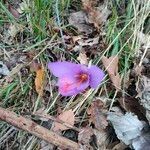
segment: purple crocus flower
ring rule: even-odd
[[[60,94],[64,96],[70,96],[75,95],[81,92],[82,92],[89,86],[92,88],[97,88],[97,87],[103,79],[104,77],[104,73],[101,69],[94,65],[93,65],[89,67],[85,66],[86,65],[77,64],[65,61],[61,62],[60,61],[58,62],[53,62],[48,64],[48,67],[53,74],[54,76],[58,77],[58,85]]]

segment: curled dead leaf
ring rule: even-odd
[[[138,85],[137,83],[136,88],[138,93],[137,97],[138,97],[140,102],[145,109],[146,111],[146,115],[147,119],[149,122],[150,124],[150,112],[149,114],[150,110],[150,79],[147,77],[143,75],[139,80]]]
[[[90,108],[89,107],[88,114],[90,114],[90,121],[94,123],[92,124],[94,124],[96,129],[100,130],[105,129],[108,125],[108,123],[105,115],[104,114],[103,110],[102,106],[103,108],[103,103],[99,100],[95,100],[97,101],[93,101]]]
[[[104,56],[103,55],[102,60],[103,64],[105,67],[109,75],[116,75],[118,72],[118,57],[116,56],[112,56],[108,58]]]
[[[94,30],[93,27],[90,26],[87,22],[87,17],[85,12],[81,11],[73,13],[71,13],[68,20],[70,25],[71,25],[77,28],[79,32],[82,32],[87,34],[91,34],[93,31]]]
[[[107,118],[112,124],[115,130],[115,132],[118,138],[119,139],[121,140],[127,145],[131,144],[133,139],[134,139],[141,135],[142,131],[144,127],[144,122],[140,121],[137,117],[138,116],[136,116],[131,113],[127,113],[124,115],[119,115],[115,113],[112,112],[108,114]]]
[[[82,0],[83,8],[86,12],[88,17],[88,22],[94,24],[94,25],[98,30],[101,26],[101,24],[102,26],[104,22],[105,23],[107,19],[111,12],[109,12],[111,11],[107,9],[107,6],[104,2],[103,4],[101,3],[102,4],[98,7],[94,7],[99,3],[99,1],[87,0]]]
[[[101,150],[107,149],[106,148],[109,142],[109,137],[108,139],[109,135],[107,132],[108,131],[103,130],[99,130],[101,131],[95,129],[93,130],[94,132],[95,137],[96,135],[98,149]]]
[[[42,96],[43,92],[43,87],[45,75],[45,70],[43,68],[39,68],[41,69],[36,70],[36,74],[35,83],[35,88],[37,93],[41,96]]]
[[[71,109],[66,111],[65,111],[60,114],[57,118],[65,123],[69,124],[69,125],[73,126],[75,121],[75,117],[74,113]],[[54,122],[53,126],[52,130],[53,128],[53,131],[61,131],[69,129],[69,128],[64,125],[66,124],[57,123],[59,122]]]
[[[85,144],[89,144],[90,142],[91,136],[94,134],[92,128],[88,127],[83,127],[85,128],[82,128],[78,135],[78,139],[79,143]]]
[[[81,64],[88,65],[88,59],[86,54],[84,50],[83,52],[81,52],[77,58],[77,59]]]
[[[121,79],[119,73],[116,74],[118,75],[111,75],[110,78],[113,83],[113,84],[117,90],[120,90],[121,88]]]
[[[118,72],[118,57],[116,56],[112,56],[108,58],[104,56],[103,56],[102,60],[103,64],[107,71],[113,84],[117,90],[120,90],[121,88],[121,80],[120,76]]]

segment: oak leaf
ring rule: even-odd
[[[118,57],[116,56],[112,56],[108,58],[104,56],[103,56],[102,60],[103,64],[107,71],[113,84],[117,90],[120,90],[121,88],[121,80],[120,76],[118,72]]]
[[[61,131],[69,129],[66,125],[65,127],[65,123],[69,124],[69,125],[73,126],[75,121],[75,117],[74,113],[71,109],[66,111],[65,111],[60,114],[57,118],[60,120],[64,122],[64,124],[58,123],[59,122],[54,122],[53,127],[53,131]]]

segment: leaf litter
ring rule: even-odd
[[[1,61],[0,62],[0,75],[6,75],[4,76],[9,75],[10,72],[7,66]]]
[[[133,115],[130,113],[126,113],[126,114],[121,116],[117,114],[113,113],[109,113],[107,117],[107,118],[112,124],[115,130],[115,134],[116,133],[118,138],[124,142],[124,143],[128,145],[132,143],[132,140],[136,138],[141,135],[142,131],[142,130],[144,127],[144,123],[142,121],[138,120],[137,116]]]
[[[73,111],[72,110],[68,110],[63,112],[58,116],[57,117],[58,119],[66,123],[72,125],[70,126],[74,126],[75,120],[75,116]],[[52,129],[54,131],[63,131],[69,129],[69,128],[62,124],[57,122],[54,122]]]
[[[119,59],[118,61],[118,56],[112,56],[108,58],[104,56],[103,56],[102,60],[103,64],[105,67],[109,75],[112,82],[116,89],[116,90],[120,90],[121,88],[121,80],[120,76],[118,72],[118,63]]]
[[[134,96],[129,93],[125,97],[119,93],[115,98],[115,103],[116,107],[112,107],[111,112],[108,113],[108,106],[105,106],[99,99],[99,95],[102,94],[105,98],[105,102],[111,99],[113,93],[108,86],[100,88],[105,90],[97,91],[96,100],[91,96],[86,100],[89,104],[87,113],[84,118],[80,119],[79,115],[83,115],[74,112],[73,109],[69,109],[62,112],[58,110],[60,106],[65,108],[66,104],[68,105],[69,98],[59,97],[56,101],[56,106],[52,108],[51,115],[47,114],[44,110],[54,101],[54,97],[57,93],[57,87],[53,87],[53,82],[48,84],[46,88],[44,86],[45,79],[51,82],[51,76],[47,78],[46,69],[39,64],[35,63],[31,64],[30,71],[34,70],[35,75],[33,79],[34,87],[35,91],[42,97],[47,87],[49,100],[46,104],[45,108],[39,114],[41,121],[49,123],[48,120],[53,120],[52,130],[62,135],[68,130],[71,135],[75,131],[77,131],[77,141],[82,150],[93,149],[109,149],[109,145],[113,144],[110,149],[122,148],[126,148],[128,145],[136,150],[141,150],[143,147],[147,150],[149,147],[149,137],[148,120],[150,123],[149,94],[149,79],[148,74],[143,73],[143,70],[148,70],[149,58],[145,57],[140,59],[144,63],[133,68],[131,68],[131,72],[134,70],[135,78],[131,79],[131,75],[128,76],[130,81],[126,86],[124,90],[128,92],[130,88],[132,79],[137,83],[134,92]],[[76,33],[72,33],[67,30],[63,29],[63,36],[66,46],[65,53],[75,54],[75,59],[81,64],[86,65],[90,65],[91,61],[95,61],[96,55],[101,56],[101,52],[106,48],[104,43],[108,43],[105,40],[105,31],[103,28],[107,23],[108,18],[111,13],[107,6],[108,6],[105,2],[86,0],[82,0],[82,10],[77,12],[73,10],[68,19],[70,25],[77,29]],[[121,79],[119,69],[120,61],[118,56],[112,56],[108,57],[104,56],[102,59],[102,64],[105,68],[115,89],[121,92]],[[9,45],[16,42],[17,35],[24,30],[19,24],[8,24],[5,34],[6,35],[4,41]],[[62,48],[62,40],[58,40],[55,48],[49,49],[53,52],[44,53],[44,58],[48,56],[48,60],[55,61],[60,60],[60,56],[63,61],[69,57],[59,53],[56,49]],[[25,9],[30,9],[25,2],[20,4],[20,9],[16,9],[12,6],[9,10],[16,19],[23,17],[19,14],[25,13]],[[149,35],[139,32],[137,35],[138,39],[141,43],[141,49],[149,48]],[[13,65],[18,67],[11,67],[11,77],[18,73],[21,69],[25,67],[24,63],[18,65],[16,61]],[[54,149],[54,145],[49,145],[42,140],[40,143],[40,149]],[[70,108],[74,108],[77,103],[82,98],[78,94],[73,100]],[[0,73],[7,75],[10,73],[8,68],[6,69],[0,69]],[[30,38],[25,44],[35,44]],[[114,130],[110,133],[108,132],[113,126]],[[29,98],[33,94],[30,90]],[[117,137],[111,135],[111,133],[115,133]],[[49,94],[52,90],[55,91],[51,95]],[[143,53],[143,50],[141,50],[140,58]],[[32,97],[33,101],[37,97]],[[45,61],[42,65],[46,66]],[[46,52],[50,51],[46,48]],[[94,57],[90,56],[94,53]],[[42,107],[40,103],[38,107]],[[47,124],[45,127],[49,129]],[[112,136],[113,140],[109,138]],[[123,111],[119,108],[123,108]],[[116,111],[116,108],[120,110]],[[40,50],[43,45],[41,45]],[[104,37],[104,39],[100,39]],[[33,57],[30,61],[32,61]]]

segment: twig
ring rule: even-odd
[[[25,118],[26,117],[19,116],[13,112],[0,107],[0,120],[2,120],[16,127],[26,131],[46,141],[62,148],[68,149],[71,150],[77,150],[79,149],[79,145],[75,142],[72,141],[57,134],[37,124],[29,119]]]

